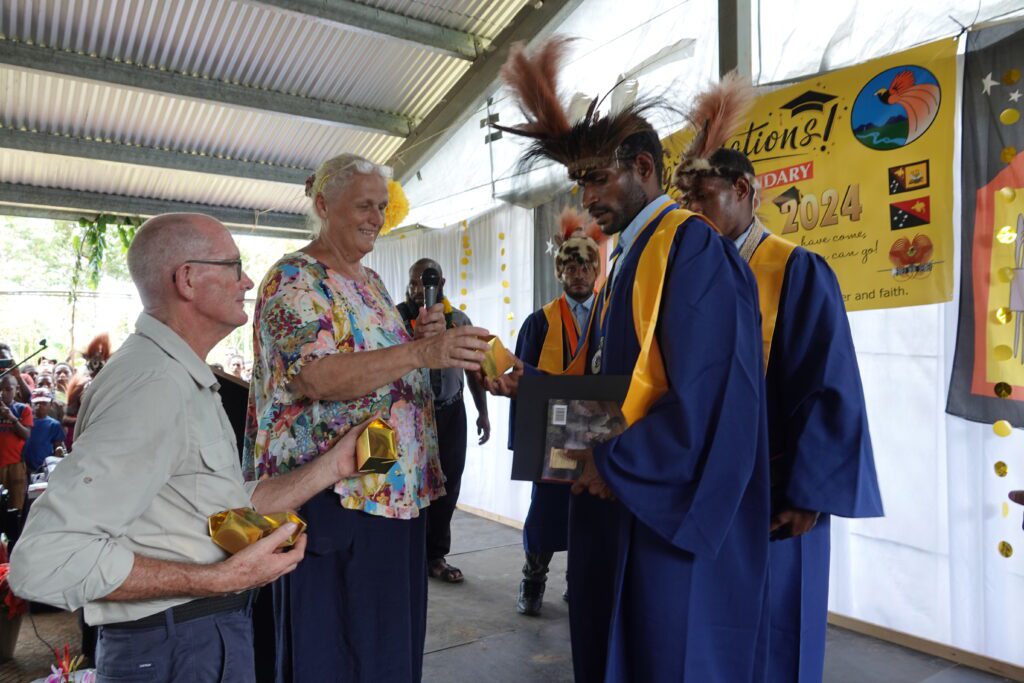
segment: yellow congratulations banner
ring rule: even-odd
[[[823,256],[837,274],[848,311],[927,304],[951,300],[953,283],[952,183],[956,40],[948,39],[816,77],[760,96],[746,122],[726,146],[744,152],[752,160],[761,188],[758,215],[772,232]],[[664,139],[666,174],[668,180],[693,132],[686,128]]]

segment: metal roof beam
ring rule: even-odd
[[[7,38],[0,40],[0,64],[145,90],[232,106],[272,112],[402,137],[408,136],[411,128],[409,120],[399,115],[231,83],[91,56],[85,54],[30,45]]]
[[[347,0],[253,0],[254,4],[276,8],[318,19],[335,26],[360,29],[364,31],[410,42],[461,59],[473,61],[483,52],[484,40],[469,33]]]
[[[0,215],[23,216],[76,221],[80,218],[104,214],[147,217],[170,212],[190,212],[203,213],[215,218],[231,228],[234,233],[298,239],[309,238],[304,215],[280,212],[266,212],[177,201],[168,201],[10,183],[0,183]]]
[[[395,177],[404,183],[446,142],[471,112],[479,107],[497,90],[499,73],[513,43],[521,41],[536,41],[545,37],[581,4],[582,0],[545,0],[539,8],[532,2],[526,4],[491,43],[496,49],[477,59],[445,96],[416,127],[387,162],[394,170]]]
[[[95,160],[232,177],[250,180],[260,180],[301,185],[309,174],[310,170],[239,160],[222,158],[213,156],[120,143],[85,139],[55,134],[24,131],[0,125],[0,149],[10,149]]]

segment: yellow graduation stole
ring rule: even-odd
[[[646,414],[650,407],[669,389],[663,359],[656,336],[656,331],[669,255],[677,230],[687,219],[698,214],[682,209],[676,209],[669,212],[655,225],[654,220],[671,204],[667,202],[657,209],[638,235],[637,239],[649,230],[654,230],[639,259],[632,291],[632,300],[634,331],[640,344],[640,352],[632,373],[629,387],[622,409],[628,425],[632,425]],[[567,374],[582,374],[587,355],[586,342],[571,364]],[[607,313],[610,293],[606,282],[599,296],[603,296],[602,319]]]
[[[547,304],[542,309],[548,325],[548,329],[543,343],[537,368],[551,374],[582,374],[582,366],[577,373],[567,369],[563,351],[565,346],[563,338],[567,334],[571,350],[570,357],[577,347],[580,333],[578,322],[570,309],[565,294]]]
[[[765,371],[767,369],[778,312],[782,288],[789,259],[796,248],[795,244],[768,232],[764,240],[757,246],[748,263],[755,276],[757,284],[762,318],[762,331]]]

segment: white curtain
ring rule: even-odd
[[[505,205],[477,217],[436,230],[425,230],[381,239],[367,259],[367,264],[380,274],[396,302],[404,298],[409,266],[420,258],[429,257],[439,262],[446,280],[445,294],[456,308],[462,307],[474,324],[486,328],[500,337],[509,350],[514,350],[516,334],[522,322],[533,310],[533,211]],[[524,520],[529,505],[530,484],[510,481],[511,452],[507,450],[508,428],[508,400],[487,396],[492,438],[483,446],[477,446],[475,406],[467,391],[466,399],[469,434],[469,447],[459,502],[515,520]]]

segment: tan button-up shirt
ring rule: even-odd
[[[226,554],[210,540],[207,530],[207,516],[223,509],[248,506],[256,483],[243,484],[235,437],[223,408],[214,374],[181,337],[155,318],[141,314],[131,335],[89,387],[78,419],[73,452],[52,472],[46,492],[35,502],[12,557],[9,580],[18,596],[72,610],[84,606],[86,621],[92,625],[135,620],[190,600],[186,598],[130,602],[101,601],[128,578],[136,554],[162,560],[207,564],[223,560]]]

